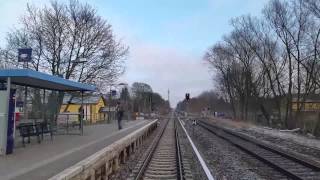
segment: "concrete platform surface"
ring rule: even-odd
[[[114,122],[110,124],[102,124],[87,126],[85,126],[84,132],[84,136],[76,135],[60,135],[54,136],[53,142],[48,135],[40,144],[37,144],[35,139],[33,139],[31,144],[27,144],[25,148],[21,147],[16,148],[14,154],[6,156],[0,156],[0,179],[3,180],[11,179],[28,180],[42,180],[47,179],[67,168],[82,160],[103,148],[109,145],[130,133],[146,125],[150,121],[146,120],[138,120],[134,121],[123,121],[124,129],[120,130],[117,130],[117,124]]]

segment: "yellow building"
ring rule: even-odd
[[[92,95],[90,96],[84,96],[83,99],[83,105],[84,121],[90,123],[94,123],[107,119],[106,114],[101,111],[106,105],[103,96],[99,95]],[[81,102],[81,97],[77,97],[65,96],[64,101],[63,99],[63,104],[60,109],[61,113],[65,112],[74,113],[79,113],[79,110],[81,106],[82,100]]]
[[[320,99],[319,95],[313,95],[315,94],[311,95],[310,95],[304,99],[301,98],[299,102],[296,100],[298,100],[295,96],[292,100],[292,109],[294,112],[298,110],[298,106],[299,106],[299,110],[305,112],[319,112],[320,110]]]

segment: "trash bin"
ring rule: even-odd
[[[20,119],[20,112],[16,112],[15,115],[15,119],[16,123],[18,123]]]

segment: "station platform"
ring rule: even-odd
[[[82,160],[125,136],[151,122],[147,120],[135,120],[133,121],[123,121],[124,128],[119,131],[117,128],[117,123],[92,125],[84,127],[84,136],[76,135],[59,135],[55,136],[52,142],[49,136],[44,138],[46,139],[40,143],[42,144],[37,144],[35,140],[31,144],[27,144],[25,148],[21,147],[15,149],[15,151],[12,155],[4,156],[0,156],[0,180],[14,179],[25,180],[25,179],[40,180],[47,179]]]

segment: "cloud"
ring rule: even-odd
[[[190,92],[191,96],[195,96],[199,94],[204,90],[213,88],[212,87],[211,79],[207,68],[204,64],[201,57],[185,51],[180,51],[177,49],[167,48],[153,44],[141,43],[131,48],[131,54],[127,65],[128,65],[126,74],[123,78],[128,80],[131,83],[138,81],[147,83],[152,86],[153,90],[160,93],[167,100],[167,90],[170,89],[170,97],[171,105],[175,106],[177,102],[183,99],[186,92]]]
[[[172,13],[158,14],[163,13],[161,9],[149,14],[145,14],[144,9],[140,9],[142,13],[137,13],[138,8],[129,8],[135,4],[126,6],[120,5],[115,1],[106,2],[101,0],[93,0],[89,2],[93,7],[97,8],[99,14],[106,18],[112,25],[117,38],[130,46],[130,55],[127,62],[127,71],[120,81],[124,81],[129,83],[138,82],[145,82],[151,85],[154,91],[160,93],[166,100],[167,96],[167,90],[170,89],[170,95],[171,105],[174,106],[179,101],[183,99],[186,92],[190,93],[192,97],[201,93],[202,91],[212,89],[212,79],[208,71],[202,60],[205,49],[221,37],[221,34],[225,33],[228,28],[228,21],[229,17],[235,15],[231,12],[239,12],[229,8],[235,0],[227,0],[227,3],[221,0],[215,0],[211,6],[205,2],[197,8],[189,4],[189,8],[185,9],[179,9],[179,4],[172,7]],[[20,0],[10,1],[0,0],[0,16],[3,17],[0,24],[0,47],[4,44],[5,33],[9,31],[11,27],[16,26],[19,18],[25,11],[26,3],[29,2],[38,6],[50,3],[50,0]],[[58,0],[65,2],[68,0]],[[84,0],[79,0],[82,2],[87,2]]]

